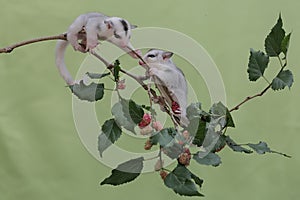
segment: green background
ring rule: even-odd
[[[221,152],[223,164],[217,168],[193,165],[192,170],[206,181],[202,191],[207,199],[296,199],[299,195],[300,178],[299,174],[300,162],[298,146],[300,136],[299,113],[299,49],[300,37],[299,12],[300,2],[295,0],[285,1],[263,1],[259,0],[245,1],[236,0],[222,1],[212,0],[208,1],[200,0],[104,1],[81,0],[71,1],[0,0],[1,9],[0,28],[0,46],[3,47],[19,41],[37,37],[57,34],[65,31],[74,18],[83,13],[97,11],[112,15],[121,16],[142,27],[156,26],[170,28],[189,35],[204,46],[216,63],[222,75],[226,89],[228,106],[232,107],[246,96],[257,92],[263,88],[265,84],[262,80],[257,84],[250,83],[247,79],[246,70],[250,47],[263,50],[263,40],[275,22],[280,11],[282,13],[285,29],[293,32],[289,56],[289,65],[295,76],[295,83],[292,89],[279,92],[270,91],[263,97],[247,104],[233,114],[237,127],[229,134],[239,142],[251,142],[266,141],[274,149],[294,156],[290,159],[273,154],[263,155],[248,155],[233,153],[227,149]],[[11,200],[21,199],[25,200],[50,199],[64,200],[95,199],[184,199],[165,187],[158,174],[152,173],[144,174],[132,183],[117,187],[99,186],[99,182],[109,175],[111,170],[100,163],[86,151],[77,134],[73,120],[71,94],[60,77],[54,64],[54,55],[55,41],[20,48],[9,55],[0,54],[0,83],[1,87],[0,110],[0,199]],[[68,50],[67,59],[68,65],[79,66],[85,56]],[[278,69],[277,62],[272,62],[274,69]],[[77,69],[73,66],[71,73],[75,74]],[[209,102],[207,97],[203,97],[203,102]],[[97,108],[102,109],[100,103]],[[271,73],[266,75],[271,78]]]

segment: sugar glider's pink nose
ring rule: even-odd
[[[140,66],[144,65],[144,62],[142,60],[139,60],[139,65],[142,65]]]

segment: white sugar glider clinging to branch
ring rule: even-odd
[[[180,69],[172,62],[171,58],[173,55],[173,53],[156,49],[151,49],[143,56],[143,60],[139,60],[139,64],[144,67],[148,70],[148,74],[160,93],[162,98],[164,99],[171,109],[175,119],[181,126],[187,126],[189,122],[186,116],[187,100],[187,83],[184,75],[181,69]],[[142,62],[145,61],[146,63]]]
[[[109,17],[104,15],[100,13],[86,13],[88,14],[83,14],[76,18],[74,22],[70,26],[67,32],[67,41],[62,40],[57,43],[56,50],[56,64],[58,68],[61,75],[68,85],[76,84],[66,67],[64,59],[64,54],[68,44],[72,45],[75,51],[79,51],[85,53],[92,50],[99,44],[99,40],[106,40],[122,49],[134,58],[137,58],[136,54],[140,54],[140,51],[134,49],[130,42],[131,34],[131,30],[137,26],[130,25],[128,21],[124,19],[117,17]],[[81,40],[81,43],[78,41]]]

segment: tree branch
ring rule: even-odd
[[[14,49],[31,44],[44,41],[55,40],[67,40],[67,33],[57,35],[53,36],[48,36],[24,41],[5,47],[0,49],[0,53],[11,53]],[[121,72],[127,75],[137,81],[148,93],[149,94],[151,93],[152,97],[157,99],[158,97],[156,93],[153,89],[148,87],[149,86],[142,81],[145,80],[141,77],[138,77],[122,69],[120,69]],[[106,65],[107,68],[112,72],[114,72],[112,70],[114,66],[94,51],[89,52],[93,55]],[[163,107],[165,111],[171,118],[174,124],[176,125],[177,123],[174,119],[172,114],[166,103],[163,99],[159,98],[160,99],[158,103]],[[140,60],[144,62],[145,66],[149,69],[149,67],[147,64],[140,55],[133,50],[128,47],[128,49],[132,51]],[[81,34],[85,34],[84,30],[83,32],[82,30]]]
[[[66,33],[61,34],[53,36],[49,36],[38,38],[33,39],[24,41],[5,47],[0,49],[0,53],[10,53],[15,49],[19,47],[25,46],[31,44],[44,41],[55,40],[67,40],[67,36]],[[148,87],[142,80],[142,78],[137,77],[122,69],[120,71],[125,74],[129,76],[138,82],[144,89],[148,91]],[[110,71],[112,71],[113,67],[114,66],[99,55],[93,51],[91,51],[91,54],[98,58],[101,62],[103,62]],[[140,55],[135,52],[134,50],[130,49],[137,57],[143,61],[148,68],[150,68],[149,67]],[[150,89],[150,91],[153,96],[153,97],[157,97],[156,92],[152,89]],[[83,31],[82,34],[85,34]]]
[[[255,95],[246,97],[243,101],[228,111],[231,112],[239,109],[240,107],[241,106],[245,103],[251,100],[252,99],[263,96],[271,87],[271,84],[269,84],[266,88],[259,93]]]
[[[128,72],[123,69],[120,69],[121,72],[127,75],[135,80],[146,90],[148,90],[148,86],[142,81],[142,78],[136,76]],[[104,63],[108,70],[109,69],[113,74],[113,68],[114,68],[113,64],[110,63],[105,59],[94,51],[91,51],[90,53],[100,60],[100,61]],[[152,93],[155,93],[155,97],[156,95],[155,91],[154,90]]]
[[[45,41],[52,40],[65,40],[67,39],[66,34],[65,32],[64,34],[62,34],[54,36],[49,36],[38,38],[33,39],[25,41],[20,42],[0,49],[0,53],[10,53],[16,48],[27,45],[34,43]]]

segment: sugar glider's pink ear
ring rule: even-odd
[[[173,56],[173,53],[171,52],[164,52],[162,55],[162,56],[164,60],[169,59]]]
[[[111,29],[114,25],[112,21],[110,20],[105,20],[104,23],[106,24],[107,28],[107,29]]]
[[[131,25],[130,23],[130,28],[133,29],[137,28],[139,26],[135,25]]]

